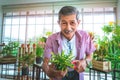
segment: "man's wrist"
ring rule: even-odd
[[[87,59],[85,59],[88,69],[90,66],[90,61]]]

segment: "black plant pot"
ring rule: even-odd
[[[22,67],[22,75],[28,75],[29,73],[29,67]]]
[[[40,63],[44,60],[43,59],[42,57],[36,57],[36,63],[38,64],[42,64]]]

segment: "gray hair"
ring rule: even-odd
[[[65,6],[61,8],[58,15],[59,15],[58,18],[60,21],[62,14],[64,16],[74,14],[76,14],[76,19],[78,22],[79,18],[79,12],[75,7],[71,6]]]

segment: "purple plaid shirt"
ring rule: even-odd
[[[76,38],[76,45],[75,43],[77,50],[76,48],[77,54],[76,60],[77,58],[77,60],[81,60],[85,58],[83,57],[87,54],[90,54],[95,51],[95,48],[92,40],[91,40],[89,35],[85,31],[79,30],[78,31],[77,30],[75,34]],[[61,32],[57,32],[59,33],[56,33],[50,36],[47,40],[45,48],[44,57],[51,58],[51,52],[54,52],[56,54],[61,52],[62,50],[62,37]],[[82,71],[80,74],[79,72],[79,80],[84,80],[84,76]],[[56,80],[55,78],[54,80]]]

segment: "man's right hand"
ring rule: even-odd
[[[49,59],[48,58],[44,58],[43,64],[42,67],[44,72],[51,78],[59,78],[57,79],[62,78],[67,74],[67,70],[63,71],[59,70],[56,70],[55,66],[53,64],[49,65],[48,66]]]

